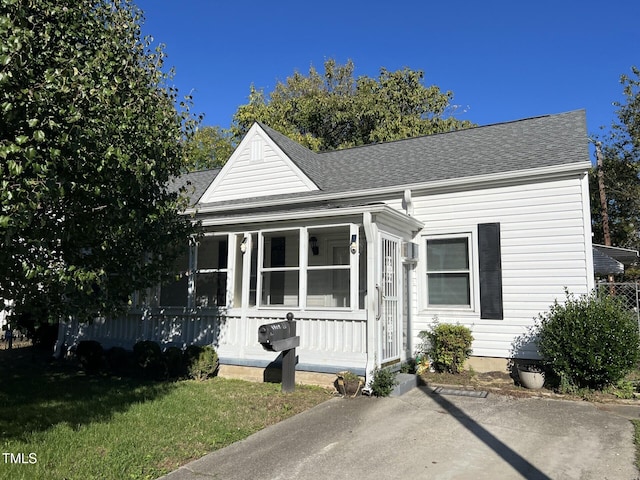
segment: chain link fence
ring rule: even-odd
[[[640,283],[611,283],[606,282],[596,284],[596,290],[598,294],[608,294],[621,299],[623,303],[629,310],[633,312],[640,327]]]

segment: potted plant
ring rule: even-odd
[[[545,373],[543,368],[541,365],[533,363],[528,363],[526,364],[521,364],[517,365],[518,378],[523,387],[530,389],[539,389],[543,387],[545,380]]]
[[[352,372],[348,371],[343,371],[338,373],[337,374],[337,390],[345,396],[349,396],[353,397],[357,396],[363,383],[360,377]]]

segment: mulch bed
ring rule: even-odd
[[[640,399],[621,399],[611,393],[599,392],[589,392],[584,395],[578,395],[562,394],[553,389],[546,386],[538,390],[529,390],[517,384],[517,374],[515,380],[509,372],[494,371],[490,372],[474,372],[465,370],[457,374],[429,372],[422,374],[421,378],[425,384],[431,387],[439,387],[457,388],[488,391],[492,394],[504,395],[517,398],[540,397],[570,400],[582,400],[606,403],[640,404]]]

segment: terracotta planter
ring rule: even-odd
[[[533,369],[525,367],[518,367],[518,374],[520,382],[525,388],[532,389],[539,389],[543,387],[545,380],[545,373],[537,368]]]

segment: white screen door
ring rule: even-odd
[[[401,265],[399,253],[399,241],[383,234],[381,240],[382,267],[381,304],[382,308],[380,321],[381,325],[381,364],[400,359],[402,332],[400,296],[402,292],[401,285]]]

